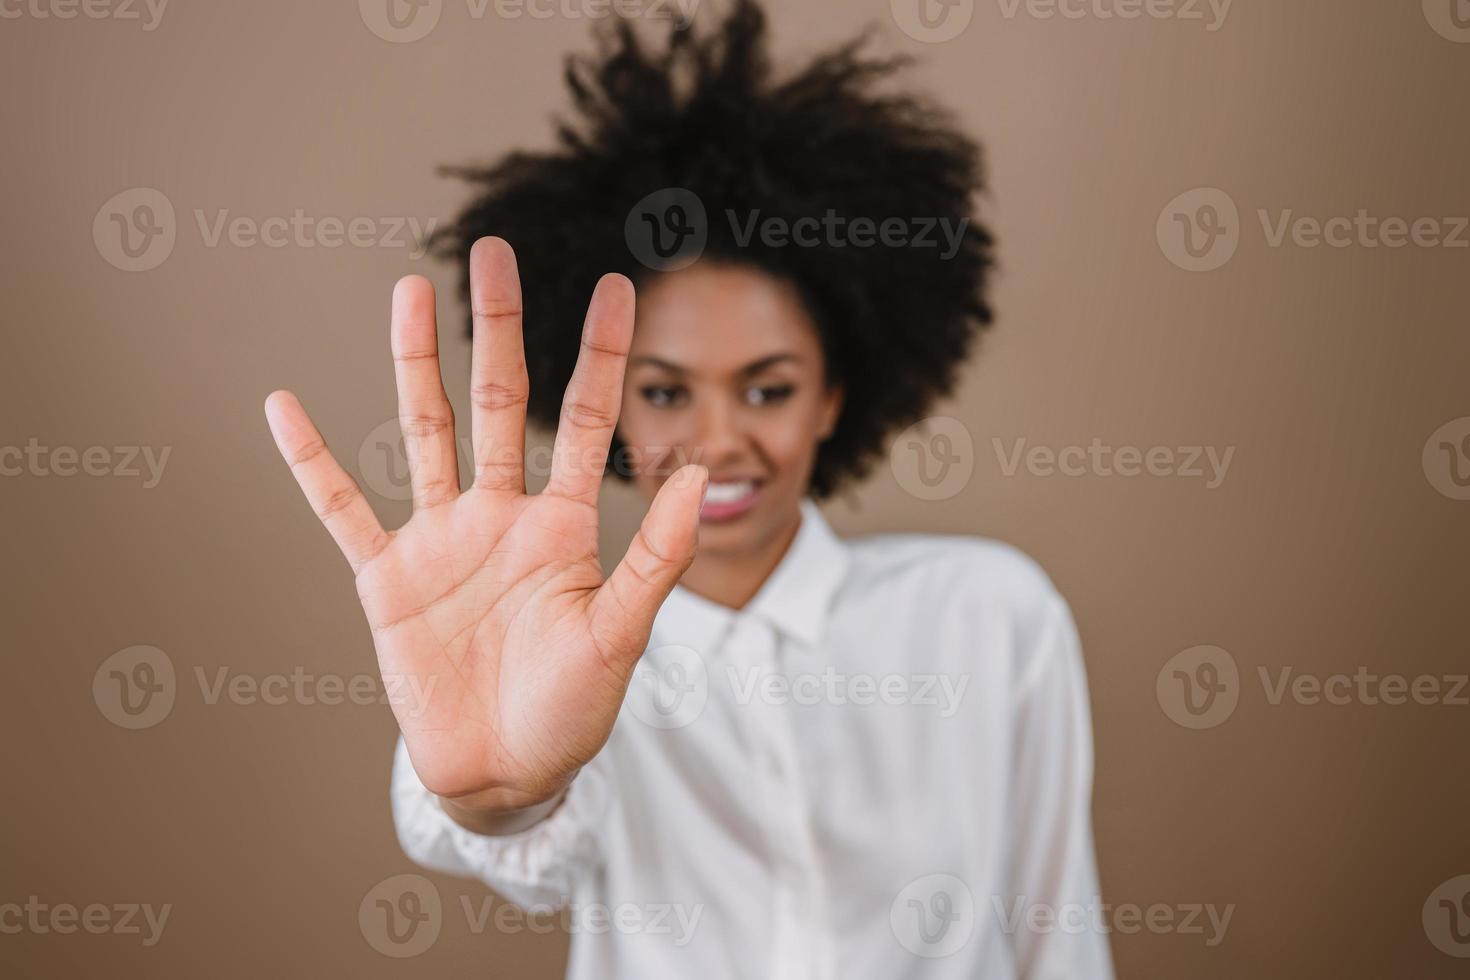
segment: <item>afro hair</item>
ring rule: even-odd
[[[639,285],[663,273],[636,254],[631,216],[644,200],[671,193],[699,201],[708,215],[732,218],[706,221],[699,260],[754,267],[792,284],[819,331],[829,383],[844,388],[844,404],[834,432],[819,446],[809,492],[820,499],[866,473],[894,430],[921,418],[935,399],[948,394],[977,334],[992,320],[984,289],[992,260],[992,237],[972,216],[972,198],[983,188],[980,149],[942,112],[920,98],[877,90],[907,59],[868,57],[865,36],[821,55],[785,79],[772,78],[764,14],[752,0],[738,0],[716,29],[704,35],[675,28],[658,50],[649,50],[625,21],[600,34],[596,55],[568,57],[565,74],[576,117],[559,123],[555,150],[512,153],[490,165],[444,168],[475,186],[473,201],[437,237],[436,254],[468,266],[469,247],[483,235],[501,236],[514,246],[522,276],[531,421],[554,428],[578,351],[586,300],[600,275],[619,271]],[[913,237],[821,242],[804,246],[748,232],[750,215],[792,223],[835,215],[847,220],[902,221]],[[954,229],[946,248],[918,247],[924,225]]]

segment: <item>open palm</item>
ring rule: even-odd
[[[295,396],[281,390],[268,398],[265,411],[277,444],[313,508],[349,561],[374,639],[378,661],[415,769],[428,789],[468,809],[508,810],[552,799],[606,741],[658,609],[693,557],[706,474],[701,466],[685,466],[665,483],[624,559],[605,581],[598,559],[596,501],[616,419],[635,312],[632,284],[620,275],[601,279],[589,304],[578,362],[565,395],[549,484],[538,496],[526,494],[523,460],[528,383],[523,349],[520,289],[514,254],[500,239],[481,239],[471,251],[473,486],[460,492],[453,415],[440,378],[433,288],[422,276],[402,279],[394,290],[391,331],[402,429],[411,472],[415,513],[398,531],[385,532],[354,480],[337,463]]]

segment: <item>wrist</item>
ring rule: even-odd
[[[458,825],[483,836],[507,836],[527,830],[549,817],[558,807],[566,796],[571,783],[571,779],[548,798],[528,803],[495,794],[465,798],[436,797],[441,809]]]

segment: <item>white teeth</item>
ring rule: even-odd
[[[748,480],[744,481],[718,483],[713,481],[707,485],[706,502],[713,504],[727,504],[739,501],[754,491],[755,485],[753,481]]]

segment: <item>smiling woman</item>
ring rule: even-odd
[[[386,532],[291,395],[275,393],[266,406],[277,441],[313,505],[353,566],[385,678],[408,675],[434,695],[412,712],[393,705],[402,733],[391,790],[399,839],[423,866],[480,878],[516,902],[578,909],[661,908],[689,930],[575,930],[570,975],[600,977],[1110,977],[1104,929],[1041,931],[981,912],[1024,907],[1026,921],[1097,899],[1090,821],[1091,731],[1079,644],[1068,607],[1037,565],[996,541],[908,535],[841,541],[813,502],[864,473],[891,434],[944,394],[990,311],[983,296],[992,243],[969,209],[980,182],[979,149],[921,100],[876,90],[895,67],[844,46],[779,84],[769,76],[762,13],[744,1],[712,37],[674,33],[664,53],[648,54],[626,27],[567,76],[585,126],[563,128],[561,149],[464,172],[481,191],[440,242],[442,254],[464,261],[471,319],[474,486],[459,488],[452,416],[439,373],[434,291],[423,278],[402,279],[394,295],[392,343],[416,513],[403,529]],[[598,489],[609,450],[652,506],[626,556],[605,580],[597,555]],[[672,189],[683,211],[652,224],[699,232],[703,252],[677,269],[641,267],[624,235],[635,207]],[[689,201],[705,212],[750,213],[795,229],[874,229],[864,248],[836,236],[788,238],[689,224]],[[526,495],[522,457],[527,415],[557,430],[547,491]],[[947,250],[910,232],[949,228]]]
[[[1470,852],[1462,758],[1470,696],[1464,629],[1470,543],[1470,186],[1470,0],[1242,3],[1217,0],[0,0],[3,355],[0,366],[0,741],[0,977],[552,979],[992,980],[1465,978],[1470,957]]]
[[[626,24],[604,37],[597,56],[570,58],[566,75],[576,115],[561,125],[559,146],[547,152],[518,151],[486,166],[449,168],[477,192],[458,220],[436,237],[438,254],[466,268],[470,247],[483,236],[503,237],[515,247],[529,319],[525,340],[531,418],[554,428],[577,355],[583,301],[600,275],[617,271],[648,293],[669,277],[627,237],[628,217],[647,199],[669,200],[702,240],[701,265],[735,266],[752,282],[756,272],[769,277],[767,307],[785,297],[780,314],[814,329],[826,382],[845,392],[846,407],[818,448],[811,472],[811,492],[819,499],[866,473],[895,429],[910,423],[952,388],[958,369],[992,314],[984,293],[993,261],[991,235],[973,214],[973,200],[983,187],[980,149],[938,106],[888,85],[904,61],[866,56],[859,41],[829,52],[789,76],[775,77],[768,60],[764,16],[753,3],[737,3],[727,20],[708,36],[673,31],[664,49],[648,50]],[[820,227],[814,245],[761,234],[751,221],[768,228]],[[872,247],[855,247],[849,239],[854,226],[873,229]],[[752,322],[726,316],[721,337],[752,329]],[[684,213],[698,207],[708,217],[696,222]]]

